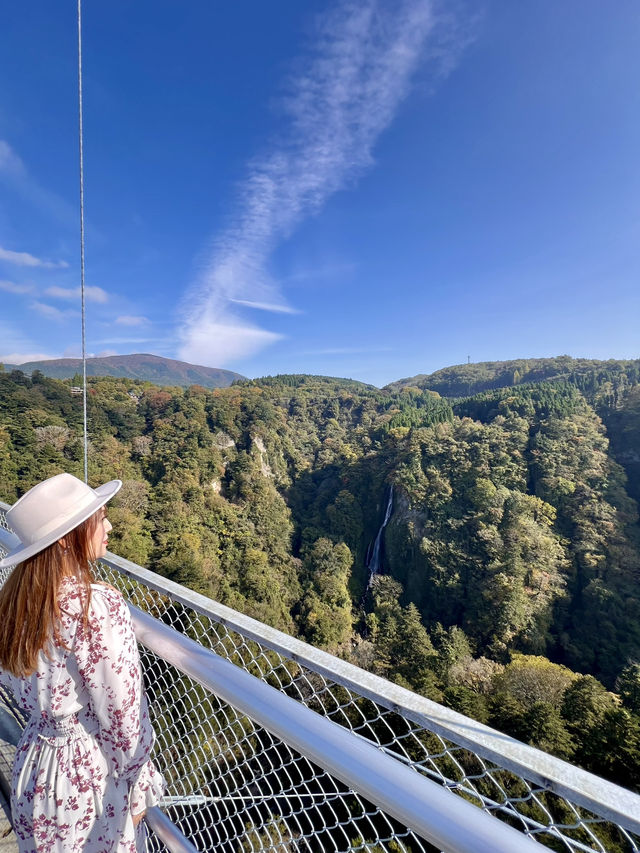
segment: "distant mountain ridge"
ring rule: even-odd
[[[442,396],[457,398],[470,396],[483,392],[528,383],[536,383],[578,374],[588,374],[601,371],[624,371],[631,367],[640,368],[640,359],[632,360],[601,360],[573,358],[566,354],[551,358],[535,358],[462,364],[443,368],[431,374],[420,374],[390,383],[383,389],[395,392],[407,387],[415,387],[436,392]]]
[[[242,375],[228,370],[197,365],[145,353],[120,355],[97,358],[87,358],[87,376],[108,376],[142,380],[165,386],[188,386],[197,384],[208,388],[229,387],[234,381],[246,379]],[[4,364],[5,370],[17,369],[28,375],[37,370],[49,377],[60,379],[71,378],[82,370],[82,360],[78,358],[65,358],[42,361],[35,361],[17,365]]]
[[[581,389],[585,377],[598,375],[604,372],[612,379],[615,375],[630,371],[640,373],[640,359],[619,360],[613,359],[603,360],[576,358],[563,355],[549,358],[533,358],[460,364],[446,367],[429,374],[421,374],[397,380],[380,389],[393,394],[410,387],[435,392],[445,398],[465,398],[481,393],[519,385],[566,379],[579,382]],[[378,390],[372,385],[352,379],[302,374],[267,376],[251,379],[232,371],[192,364],[147,353],[87,358],[87,375],[136,379],[162,386],[188,386],[196,384],[208,388],[225,388],[238,381],[264,386],[275,384],[296,387],[329,381],[335,385],[335,390],[370,391]],[[5,372],[16,369],[28,375],[37,370],[50,378],[67,379],[82,371],[82,361],[78,357],[28,362],[18,365],[4,363]]]

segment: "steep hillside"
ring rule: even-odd
[[[640,789],[640,532],[637,508],[623,470],[610,450],[637,464],[640,391],[633,362],[625,372],[617,362],[581,376],[491,390],[453,401],[413,386],[394,392],[343,380],[309,376],[269,377],[212,390],[197,386],[162,389],[130,379],[94,378],[89,381],[90,481],[95,484],[118,476],[125,484],[110,509],[112,550],[246,613],[343,655],[347,659],[626,785]],[[65,470],[82,474],[81,397],[72,395],[69,384],[42,376],[0,372],[0,498],[11,502],[41,478]],[[393,494],[393,503],[376,576],[370,580],[372,546]]]
[[[218,368],[213,368],[191,364],[150,354],[130,354],[87,359],[87,376],[107,376],[137,379],[165,386],[186,386],[198,384],[208,388],[227,387],[237,380],[244,379],[240,374]],[[82,371],[82,359],[65,358],[44,361],[30,362],[19,365],[5,365],[5,371],[17,369],[29,376],[36,369],[46,376],[60,379],[71,378]]]

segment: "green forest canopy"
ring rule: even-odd
[[[231,606],[330,650],[428,696],[628,786],[640,789],[640,545],[637,507],[640,477],[640,392],[638,362],[573,362],[560,359],[521,362],[505,386],[505,362],[487,380],[488,367],[471,365],[447,369],[449,400],[430,383],[401,384],[381,390],[348,380],[295,375],[240,382],[227,389],[162,388],[134,380],[105,378],[89,380],[90,483],[119,477],[125,483],[111,510],[113,551]],[[0,371],[0,497],[10,503],[37,481],[64,470],[82,475],[81,397],[71,394],[71,382]],[[379,527],[390,487],[394,492],[394,511],[386,531],[382,573],[367,592],[367,551]],[[470,370],[480,367],[483,379],[469,380]],[[478,393],[459,393],[465,383]],[[479,381],[504,387],[476,387]]]

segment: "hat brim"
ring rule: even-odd
[[[122,485],[122,480],[112,480],[93,490],[96,494],[96,498],[75,515],[69,518],[57,528],[51,531],[39,540],[29,545],[20,544],[9,552],[0,561],[0,569],[14,566],[39,553],[63,537],[89,518],[118,492]]]

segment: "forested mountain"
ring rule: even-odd
[[[188,386],[194,384],[200,384],[207,388],[227,387],[235,381],[245,379],[241,375],[227,370],[196,365],[151,354],[142,353],[136,354],[86,358],[87,376],[109,376],[143,380],[159,385],[170,386]],[[5,365],[5,370],[17,369],[28,375],[37,370],[47,376],[60,379],[70,378],[82,373],[82,360],[78,358],[64,358],[30,362],[20,365]]]
[[[619,383],[637,383],[640,377],[640,360],[619,361],[615,360],[603,361],[587,359],[574,359],[567,355],[553,358],[525,359],[497,362],[484,362],[458,365],[442,369],[430,374],[421,374],[394,382],[386,387],[391,391],[397,391],[409,386],[432,390],[446,397],[464,397],[484,391],[528,383],[535,383],[557,379],[562,379],[585,389],[585,383],[592,383],[595,387],[608,382],[617,388]]]
[[[91,483],[119,477],[125,482],[110,512],[112,550],[229,605],[349,658],[354,662],[628,786],[640,788],[640,531],[637,508],[640,455],[640,390],[637,362],[595,362],[540,381],[462,395],[450,376],[454,400],[417,385],[381,390],[351,381],[308,376],[269,377],[210,391],[200,386],[162,389],[127,379],[91,379],[89,393]],[[0,498],[10,502],[43,477],[65,470],[81,474],[81,398],[70,394],[70,382],[0,372]],[[367,562],[392,490],[393,510],[383,538],[382,570],[369,587]]]

